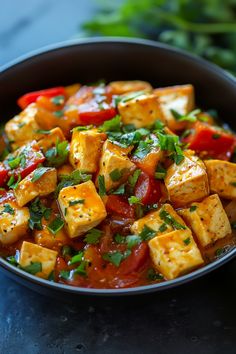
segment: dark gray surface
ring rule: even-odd
[[[62,303],[35,293],[17,284],[13,281],[0,274],[0,353],[13,354],[36,354],[47,353],[51,354],[72,353],[133,353],[155,353],[162,354],[183,353],[230,354],[236,352],[236,312],[235,308],[236,290],[236,260],[221,269],[195,282],[167,292],[134,298],[108,299],[83,298],[79,296],[76,303]],[[92,13],[94,1],[84,0],[20,0],[10,1],[0,0],[1,9],[0,14],[0,65],[24,53],[47,44],[73,37],[80,23]]]

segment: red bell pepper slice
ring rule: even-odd
[[[30,92],[20,97],[17,101],[18,106],[22,109],[24,109],[30,104],[36,101],[39,96],[44,96],[50,98],[61,95],[65,96],[66,94],[65,88],[63,87],[53,87],[55,88],[50,88],[48,89]]]
[[[144,242],[140,243],[140,244],[133,248],[131,255],[124,260],[121,264],[119,268],[119,273],[122,274],[126,275],[135,272],[139,271],[145,264],[149,257],[149,250],[148,245]]]
[[[220,130],[213,126],[198,121],[194,125],[192,133],[182,140],[184,142],[189,144],[189,148],[198,152],[204,152],[206,157],[210,157],[218,159],[226,160],[230,159],[234,150],[236,143],[236,138],[231,134],[222,130]]]
[[[116,195],[109,195],[108,198],[106,205],[106,207],[107,211],[112,213],[120,215],[127,218],[134,218],[135,214],[135,210],[133,206],[129,204],[127,200],[124,197]]]
[[[8,172],[6,168],[3,163],[0,163],[0,187],[3,187],[7,180],[8,176]]]
[[[92,124],[99,125],[103,123],[103,122],[112,118],[117,114],[117,111],[113,105],[111,95],[107,91],[106,87],[91,87],[83,86],[76,94],[69,99],[67,105],[73,105],[77,106],[78,110],[78,118],[79,124],[86,125]]]
[[[142,172],[139,177],[137,182],[135,186],[134,192],[135,196],[139,198],[144,205],[157,203],[160,200],[161,196],[161,182],[151,177],[147,174],[143,172]]]

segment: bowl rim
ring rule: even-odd
[[[171,280],[153,284],[128,288],[108,289],[78,287],[60,283],[53,282],[34,276],[10,264],[4,259],[0,257],[0,270],[5,270],[9,276],[17,275],[19,282],[22,277],[26,282],[28,286],[30,282],[35,285],[42,286],[50,290],[82,295],[111,296],[130,295],[134,295],[154,292],[166,290],[186,283],[190,281],[198,278],[218,268],[222,265],[228,262],[234,258],[236,254],[236,247],[233,248],[226,252],[219,258],[212,262],[190,273]],[[88,38],[69,40],[46,46],[23,55],[5,64],[0,67],[0,75],[17,66],[33,59],[52,52],[61,50],[75,46],[91,45],[96,44],[116,44],[124,44],[156,48],[164,51],[169,52],[193,62],[201,66],[205,66],[206,69],[222,79],[228,81],[236,87],[236,78],[228,72],[214,64],[204,59],[180,49],[155,41],[137,38],[119,37],[95,37]]]

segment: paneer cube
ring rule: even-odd
[[[57,127],[49,131],[49,134],[47,134],[41,139],[38,142],[39,147],[43,150],[44,153],[51,148],[55,146],[59,142],[61,142],[65,140],[65,137],[61,129],[62,128]]]
[[[44,173],[40,174],[39,178],[36,177],[38,172],[41,168],[37,169],[31,173],[20,182],[17,187],[14,191],[17,202],[19,206],[23,206],[35,198],[39,196],[45,196],[55,191],[57,183],[57,172],[55,168],[51,168],[47,167],[49,168],[44,168]],[[37,180],[34,179],[37,178]]]
[[[70,149],[69,158],[70,162],[74,168],[80,170],[92,173],[96,172],[98,168],[99,159],[101,154],[102,146],[106,138],[106,134],[98,131],[97,129],[93,129],[82,131],[80,131],[75,128],[74,127],[73,131]]]
[[[23,269],[28,267],[31,266],[36,263],[40,263],[41,265],[41,269],[39,272],[33,273],[37,276],[44,278],[48,278],[48,277],[55,267],[57,254],[58,254],[56,251],[48,249],[32,243],[30,242],[24,241],[21,248],[20,253],[19,264]]]
[[[139,234],[143,231],[145,226],[146,226],[154,231],[156,231],[156,235],[160,236],[171,232],[175,230],[175,224],[170,222],[166,224],[165,220],[166,216],[170,219],[171,218],[177,225],[184,230],[187,229],[187,228],[184,221],[173,208],[170,204],[164,204],[161,208],[155,211],[153,211],[149,213],[140,219],[136,220],[131,227],[131,231],[132,233],[137,235]]]
[[[205,166],[203,162],[196,156],[193,155],[190,151],[186,151],[184,160],[178,165],[174,163],[167,170],[166,176],[164,180],[169,196],[170,201],[177,207],[183,206],[194,201],[200,200],[209,195],[209,190],[208,179]]]
[[[96,190],[95,186],[92,181],[88,181],[81,184],[73,186],[66,187],[61,190],[58,197],[58,202],[63,216],[65,220],[65,225],[69,236],[72,238],[79,236],[85,233],[99,224],[102,220],[106,218],[107,213],[103,202]]]
[[[99,170],[98,175],[104,176],[105,185],[106,191],[108,191],[119,186],[121,184],[125,182],[130,174],[135,170],[136,166],[130,160],[127,156],[127,152],[122,148],[107,141],[103,145],[102,151],[102,155],[99,164]],[[98,185],[98,179],[95,184]]]
[[[17,241],[22,237],[25,236],[28,230],[28,221],[30,217],[29,210],[27,207],[20,208],[14,201],[10,200],[6,200],[5,202],[1,203],[0,208],[0,242],[4,245],[12,244]]]
[[[149,94],[143,94],[133,99],[127,100],[128,101],[122,100],[118,105],[118,110],[124,124],[133,124],[137,128],[139,128],[151,125],[158,119],[161,119],[162,116],[160,110],[158,102],[155,95]]]
[[[140,91],[152,91],[152,87],[148,82],[136,80],[131,80],[133,81],[116,81],[109,83],[108,87],[109,91],[111,91],[113,95],[120,95],[131,92]]]
[[[195,268],[203,264],[203,260],[200,252],[192,236],[191,232],[188,228],[187,230],[176,230],[161,236],[157,236],[150,240],[149,243],[150,255],[153,263],[157,271],[164,275],[165,278],[169,280],[173,279],[181,275],[189,272]]]
[[[186,127],[186,125],[189,123],[185,121],[177,121],[170,110],[174,110],[180,114],[185,115],[194,109],[194,89],[192,85],[182,85],[178,86],[175,86],[155,89],[154,92],[158,99],[162,116],[165,121],[166,125],[171,129],[175,131],[176,130],[180,130]]]
[[[218,195],[214,194],[206,198],[200,203],[194,203],[188,208],[180,210],[179,213],[192,230],[196,236],[200,244],[204,247],[232,233],[230,223]]]
[[[12,147],[14,150],[32,140],[39,140],[43,135],[37,132],[41,128],[36,121],[35,118],[37,114],[37,107],[35,103],[32,103],[24,110],[18,115],[13,118],[6,123],[5,128],[6,134],[10,142],[12,142]]]
[[[227,199],[236,199],[236,164],[227,161],[219,160],[204,160],[209,180],[210,190],[213,193],[217,193],[221,197]]]

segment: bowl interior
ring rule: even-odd
[[[39,53],[11,64],[0,70],[0,121],[3,122],[9,119],[19,111],[15,103],[17,98],[28,91],[61,85],[68,85],[76,82],[89,83],[102,79],[107,81],[118,80],[138,79],[150,81],[154,87],[189,83],[193,84],[196,90],[197,105],[204,108],[215,108],[221,116],[232,128],[236,127],[235,119],[236,115],[236,81],[222,70],[207,62],[166,46],[160,45],[150,41],[117,39],[94,39],[90,40],[61,45]],[[234,256],[236,250],[233,250],[217,261],[186,276],[176,279],[172,285],[176,285],[206,273]],[[0,260],[5,270],[10,269],[16,275],[21,273],[22,280],[28,278],[30,283],[35,278],[12,268],[2,260]],[[144,287],[138,291],[144,292],[171,287],[171,281],[154,286]],[[90,293],[102,294],[106,291],[98,291],[90,289]],[[125,289],[123,293],[134,293],[135,289]],[[110,294],[123,292],[114,290],[107,292]],[[78,291],[86,293],[86,289],[77,289]],[[40,284],[40,280],[36,279],[34,284]],[[73,292],[77,292],[74,287]],[[42,280],[41,284],[46,283]],[[57,286],[53,283],[52,287]]]

